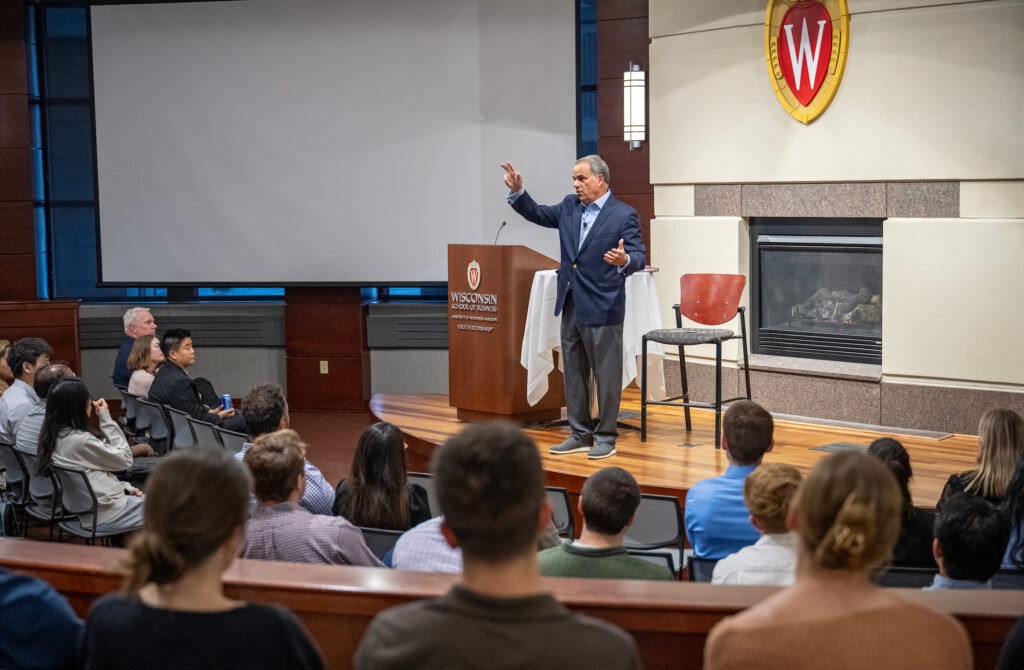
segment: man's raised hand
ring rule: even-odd
[[[504,181],[506,185],[511,192],[515,193],[523,189],[523,180],[521,175],[510,162],[500,163],[500,167],[504,170]]]

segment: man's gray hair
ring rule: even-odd
[[[141,314],[142,313],[151,311],[149,308],[138,306],[129,309],[124,313],[123,320],[124,330],[127,335],[130,326],[136,322]]]
[[[607,164],[599,155],[594,154],[583,157],[577,160],[576,164],[583,163],[587,163],[591,170],[592,174],[597,175],[603,175],[605,184],[610,186],[610,172]]]

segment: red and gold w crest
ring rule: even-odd
[[[806,125],[824,112],[837,92],[845,66],[849,40],[849,14],[846,0],[769,0],[765,23],[765,48],[767,65],[776,94],[783,106],[790,115]]]

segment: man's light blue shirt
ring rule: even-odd
[[[988,590],[992,589],[992,581],[981,582],[972,580],[952,579],[936,574],[931,585],[925,587],[921,590],[943,590],[947,589],[962,590]]]
[[[685,501],[685,523],[687,535],[697,558],[720,559],[757,542],[761,533],[749,522],[749,512],[743,499],[743,489],[746,477],[756,469],[756,465],[746,466],[730,465],[722,476],[703,480],[692,487],[687,494]]]

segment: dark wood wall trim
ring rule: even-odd
[[[285,344],[289,406],[293,409],[362,411],[367,409],[370,389],[370,361],[365,329],[365,312],[358,287],[297,287],[285,289]],[[323,362],[327,367],[327,373],[320,372]]]
[[[32,197],[26,49],[25,18],[21,0],[0,0],[0,268],[0,300],[31,300],[37,297]],[[4,333],[0,335],[12,339]]]
[[[653,264],[654,252],[651,248],[650,221],[654,216],[653,189],[650,183],[649,126],[648,139],[639,150],[631,150],[622,137],[622,112],[623,108],[622,75],[631,62],[640,65],[645,72],[649,72],[649,57],[648,0],[597,0],[597,42],[599,154],[609,163],[611,174],[611,186],[616,197],[633,206],[640,216],[644,240],[648,250],[648,262]]]

